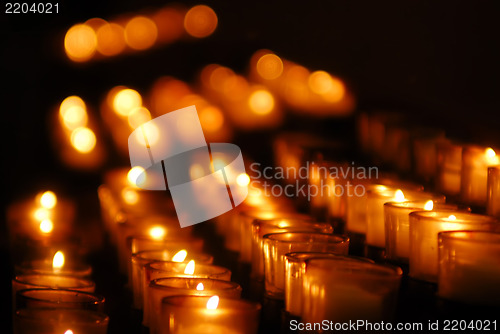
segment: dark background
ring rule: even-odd
[[[219,25],[213,36],[199,41],[184,41],[151,50],[84,64],[71,63],[65,56],[63,48],[64,33],[72,25],[96,16],[111,20],[119,14],[163,6],[169,2],[128,0],[98,1],[59,1],[59,14],[5,14],[4,6],[0,11],[0,65],[2,82],[0,112],[2,160],[2,208],[17,198],[48,188],[77,197],[79,193],[94,193],[99,183],[99,173],[84,173],[68,170],[61,165],[51,146],[48,118],[58,103],[68,95],[77,94],[96,109],[108,88],[122,84],[145,92],[160,75],[172,75],[191,82],[203,66],[210,63],[219,63],[244,73],[251,54],[261,48],[267,48],[312,70],[323,69],[344,79],[357,96],[358,110],[373,109],[394,109],[411,115],[422,124],[445,128],[450,135],[463,140],[498,143],[497,130],[500,125],[499,76],[499,43],[500,21],[497,1],[331,1],[206,1],[218,15]],[[312,119],[286,122],[288,127],[329,135],[339,121]],[[3,286],[10,285],[11,271],[0,279]],[[265,142],[267,136],[255,136],[252,144],[258,147],[258,138]],[[118,164],[122,161],[110,159],[108,166]],[[355,129],[348,127],[343,130],[350,134]],[[184,2],[188,7],[201,2]],[[339,123],[348,126],[353,123]]]

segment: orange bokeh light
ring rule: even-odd
[[[84,62],[92,58],[96,50],[97,42],[97,38],[94,30],[90,26],[83,24],[76,24],[70,28],[67,32],[65,36],[64,43],[65,51],[68,57],[72,60],[78,62]]]
[[[210,132],[214,132],[219,130],[222,128],[224,121],[224,117],[222,113],[219,108],[212,106],[207,107],[203,108],[199,111],[199,116],[201,124],[203,129]]]
[[[280,57],[274,54],[265,54],[257,60],[256,68],[259,75],[263,78],[268,80],[272,80],[278,78],[283,72],[283,63]]]
[[[198,5],[191,8],[186,14],[184,21],[184,28],[188,34],[194,37],[201,38],[206,37],[210,35],[214,32],[216,28],[218,23],[218,19],[216,13],[209,7],[205,5]]]
[[[125,27],[125,40],[128,46],[133,49],[138,50],[142,50],[150,48],[156,42],[158,33],[156,24],[150,19],[146,17],[142,16],[136,16],[127,23]]]
[[[99,27],[96,32],[97,40],[97,51],[103,55],[107,56],[111,56],[116,55],[120,53],[125,49],[126,45],[124,37],[124,28],[116,23],[108,23],[110,24],[105,24]]]

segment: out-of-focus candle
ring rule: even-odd
[[[455,232],[439,232],[439,263],[438,286],[438,295],[444,298],[471,304],[478,304],[500,306],[500,288],[498,283],[500,279],[500,269],[498,265],[500,261],[500,233],[471,231],[459,231]]]
[[[12,291],[14,296],[17,291],[26,289],[49,288],[53,288],[66,289],[93,293],[95,290],[95,283],[90,280],[71,276],[53,275],[46,274],[44,275],[32,275],[28,274],[26,275],[17,275],[12,281]]]
[[[72,260],[70,261],[65,260],[65,256],[63,252],[57,251],[51,259],[26,261],[14,267],[17,275],[26,274],[51,275],[57,275],[79,277],[89,277],[92,272],[92,268],[88,265],[77,262]]]
[[[236,283],[227,281],[217,280],[206,278],[162,278],[151,281],[149,287],[149,294],[150,312],[149,327],[150,333],[160,333],[160,323],[162,300],[166,297],[178,295],[211,296],[216,295],[225,298],[239,299],[241,295],[241,287]]]
[[[410,238],[409,235],[409,214],[412,212],[425,210],[430,211],[435,210],[440,211],[444,210],[455,211],[468,211],[467,207],[461,208],[453,204],[446,204],[429,200],[419,200],[417,201],[393,202],[384,203],[384,206],[386,242],[386,254],[387,258],[395,261],[399,261],[404,263],[408,263]]]
[[[353,321],[360,319],[375,321],[390,320],[395,310],[397,295],[399,288],[402,272],[401,268],[353,260],[352,261],[329,259],[314,259],[306,260],[303,289],[304,302],[302,316],[303,322],[320,323],[326,319],[335,323]]]
[[[437,165],[436,156],[436,146],[441,142],[447,142],[444,131],[436,129],[416,129],[412,134],[414,170],[415,174],[424,181],[428,182],[432,180],[436,174]]]
[[[82,309],[102,312],[105,300],[102,296],[92,293],[72,290],[56,289],[27,289],[17,291],[16,296],[16,301],[15,310],[28,309],[38,309],[42,308],[57,309]]]
[[[483,207],[486,203],[487,195],[487,187],[488,167],[498,165],[500,161],[495,151],[491,148],[470,145],[464,147],[462,155],[461,180],[461,196],[463,201],[469,204],[482,205]]]
[[[243,300],[204,296],[172,296],[164,299],[162,305],[162,315],[161,334],[168,334],[257,334],[259,323],[260,305]]]
[[[492,217],[470,213],[443,211],[418,211],[410,213],[410,249],[409,258],[410,270],[409,275],[414,278],[432,282],[436,282],[438,271],[438,233],[444,231],[458,231],[463,230],[490,231],[498,229],[500,225],[496,219]]]
[[[284,299],[285,285],[285,254],[292,252],[334,252],[343,255],[347,255],[349,244],[349,238],[345,236],[317,233],[291,232],[293,233],[282,233],[268,234],[264,236],[264,244],[263,244],[265,272],[265,289],[268,296],[278,299]]]
[[[14,320],[14,333],[19,334],[43,334],[48,333],[73,334],[106,334],[109,321],[109,317],[103,313],[86,310],[70,309],[21,309],[15,313]]]
[[[339,260],[358,260],[372,262],[370,259],[350,257],[330,252],[295,252],[293,253],[289,253],[285,255],[285,272],[286,276],[285,287],[285,310],[294,316],[300,316],[302,313],[303,300],[302,296],[303,282],[303,276],[305,272],[305,261],[314,258],[331,258]]]
[[[450,142],[445,142],[437,144],[437,171],[436,186],[439,191],[447,195],[456,195],[460,194],[461,184],[462,152],[463,146],[456,143]]]
[[[492,167],[489,167],[488,170],[487,205],[487,214],[496,217],[500,217],[500,166],[496,166]]]

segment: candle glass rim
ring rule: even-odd
[[[415,200],[399,202],[393,201],[384,203],[384,207],[392,208],[397,209],[399,208],[404,209],[408,209],[418,211],[447,211],[470,212],[471,210],[469,206],[452,203],[441,203],[431,199],[428,200]],[[416,203],[420,204],[426,204],[430,200],[433,202],[433,210],[426,210],[422,207],[412,206],[407,205],[412,205]],[[434,209],[435,206],[443,207],[438,209]]]
[[[457,241],[485,245],[485,244],[492,245],[500,245],[500,232],[490,231],[465,230],[464,230],[458,231],[443,231],[438,233],[438,239],[440,244],[445,241]],[[484,239],[475,239],[469,238],[470,234],[479,235],[493,236],[497,239],[493,240],[488,238]],[[468,234],[467,238],[459,234]]]
[[[63,289],[72,290],[76,288],[91,288],[96,286],[95,282],[89,279],[84,278],[76,276],[67,275],[47,274],[21,274],[15,276],[13,280],[14,282],[27,285],[39,287],[44,287],[56,289]],[[28,277],[33,278],[37,277],[50,278],[61,278],[72,279],[80,283],[85,283],[87,284],[74,285],[76,286],[62,288],[49,286],[49,285],[36,284],[32,282],[19,279],[22,277],[26,278]]]
[[[162,307],[165,305],[186,309],[206,310],[206,304],[210,298],[214,296],[181,295],[174,295],[162,298]],[[211,311],[223,310],[221,311],[229,310],[237,312],[246,311],[260,311],[262,307],[259,303],[254,302],[243,299],[238,299],[223,297],[219,297],[219,304],[217,309]],[[182,302],[187,300],[197,300],[204,301],[204,303],[200,305],[186,305],[182,303]],[[244,306],[244,308],[235,308],[236,305]],[[233,304],[226,307],[225,303]],[[221,301],[225,302],[221,306]]]
[[[67,276],[71,276],[86,277],[92,275],[92,268],[90,265],[83,263],[70,261],[66,261],[63,267],[59,269],[55,270],[52,265],[53,259],[38,259],[40,260],[24,261],[17,265],[15,265],[15,272],[20,275],[25,274],[58,274]],[[46,264],[46,266],[38,268],[32,265],[37,264]]]
[[[100,324],[107,325],[109,322],[109,316],[102,312],[84,309],[78,309],[70,308],[66,309],[62,308],[49,309],[45,308],[24,308],[15,311],[15,316],[21,319],[38,320],[43,320],[47,318],[43,318],[24,314],[30,312],[52,312],[56,313],[60,312],[79,313],[84,313],[88,315],[92,315],[101,318],[91,322],[94,324]],[[89,321],[74,321],[74,320],[70,322],[73,324],[89,324]],[[48,323],[51,319],[47,319]]]
[[[189,262],[191,260],[195,260],[195,262],[202,261],[200,264],[207,264],[205,260],[208,262],[213,261],[213,256],[209,254],[205,253],[193,252],[186,250],[187,256],[185,260],[179,263]],[[162,250],[145,250],[132,254],[132,259],[141,261],[142,260],[146,261],[161,262],[165,261],[168,262],[176,262],[171,260],[162,260],[157,258],[147,257],[141,256],[147,253],[157,253],[167,251],[171,252],[167,248]],[[190,254],[196,256],[196,258],[189,258]],[[181,249],[176,252],[178,252],[186,249]]]
[[[310,243],[314,242],[315,244],[319,243],[326,244],[340,244],[349,242],[350,240],[349,236],[345,235],[335,234],[331,234],[315,232],[286,232],[284,233],[271,233],[263,235],[263,240],[273,241],[283,243],[291,243],[295,244]],[[294,236],[303,236],[307,235],[315,237],[320,237],[324,239],[320,240],[286,240],[282,239],[292,234]],[[326,240],[323,242],[318,242],[318,241]],[[333,242],[334,238],[336,242]]]
[[[204,239],[196,237],[192,237],[180,236],[172,236],[169,238],[168,236],[164,238],[158,239],[156,239],[146,234],[136,234],[128,236],[127,235],[127,239],[130,243],[135,239],[140,240],[144,240],[160,242],[170,242],[174,241],[178,242],[182,242],[186,241],[187,242],[197,241],[199,240],[203,241]]]
[[[342,260],[346,260],[350,259],[355,260],[359,260],[363,262],[375,263],[374,261],[368,258],[358,256],[348,255],[339,254],[334,252],[328,251],[330,252],[295,252],[287,253],[283,256],[290,262],[298,263],[303,262],[310,259],[325,259]]]
[[[313,258],[305,261],[306,272],[307,272],[307,268],[314,267],[321,269],[325,269],[329,271],[342,272],[350,274],[354,274],[367,275],[375,277],[391,277],[397,279],[401,278],[403,275],[403,270],[399,267],[394,265],[388,264],[382,264],[374,262],[364,261],[360,261],[354,258],[353,261],[338,260],[331,258]],[[331,260],[337,261],[341,265],[331,266],[324,268],[313,262],[325,261],[329,261]],[[362,269],[370,269],[369,271]]]
[[[499,223],[498,219],[494,217],[485,215],[467,212],[442,210],[434,210],[430,211],[414,211],[409,214],[410,218],[414,218],[414,219],[419,221],[424,220],[435,222],[457,223],[476,224],[492,224]],[[449,220],[448,217],[453,214],[456,218],[456,220]],[[435,216],[430,216],[429,214],[433,214]]]
[[[49,303],[56,303],[59,305],[70,304],[93,305],[102,305],[105,301],[105,297],[95,293],[86,292],[78,291],[79,290],[63,289],[45,288],[43,289],[23,289],[16,292],[17,300],[24,299],[29,301]],[[55,301],[57,300],[39,298],[32,296],[26,296],[25,293],[42,293],[45,292],[51,292],[60,294],[75,295],[75,296],[82,295],[89,297],[89,301]]]
[[[243,217],[252,219],[252,223],[255,220],[269,220],[266,218],[260,218],[252,215],[251,213],[269,213],[281,215],[300,216],[300,217],[305,219],[309,217],[313,219],[312,217],[306,214],[298,213],[293,211],[279,210],[268,210],[250,209],[246,209],[239,212],[239,215],[243,216]],[[270,219],[270,220],[274,219],[278,219],[280,217],[273,217],[268,219]]]
[[[187,262],[160,261],[154,261],[149,263],[145,266],[146,270],[165,272],[172,272],[169,270],[163,270],[160,268],[153,267],[159,265],[169,264],[172,265],[187,265]],[[232,271],[229,269],[221,266],[205,264],[201,263],[199,264],[195,262],[195,271],[197,267],[198,268],[208,268],[219,269],[219,271],[211,272],[212,273],[207,273],[207,275],[221,275]],[[200,274],[195,272],[193,275],[198,275]],[[184,274],[183,272],[179,272],[178,274]],[[188,275],[190,274],[186,274],[184,275]]]
[[[196,288],[190,288],[186,287],[180,288],[176,286],[162,285],[157,283],[165,281],[187,281],[194,280],[201,281],[198,283],[202,283],[206,281],[213,281],[219,284],[225,285],[225,287],[218,288],[215,290],[226,291],[232,291],[230,290],[240,291],[242,290],[241,286],[236,282],[217,279],[206,277],[165,277],[163,278],[158,278],[151,281],[149,286],[155,288],[159,289],[163,289],[178,288],[184,290],[203,291],[205,290],[196,290]]]
[[[258,227],[262,226],[267,227],[276,227],[285,229],[288,228],[312,227],[325,228],[330,227],[333,231],[333,228],[330,223],[326,222],[319,222],[312,220],[290,219],[280,218],[276,218],[278,219],[266,220],[262,221],[257,219],[252,222],[252,226]],[[286,222],[290,222],[299,226],[290,226],[280,227],[278,223],[274,223],[277,221],[282,221],[286,219]]]

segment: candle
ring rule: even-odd
[[[271,297],[277,299],[284,299],[285,281],[285,254],[292,252],[334,252],[343,255],[347,255],[349,244],[349,238],[345,236],[317,233],[292,232],[294,233],[285,233],[265,234],[263,247],[265,262],[264,260],[265,270],[265,286],[266,294]]]
[[[14,319],[14,333],[19,334],[44,334],[48,333],[73,334],[106,334],[110,317],[102,313],[87,310],[69,309],[23,309],[16,312]]]
[[[437,189],[447,195],[456,195],[460,194],[461,184],[462,153],[463,146],[452,142],[445,142],[437,144],[437,176],[436,183]]]
[[[444,298],[469,304],[478,304],[494,306],[500,306],[500,288],[498,283],[500,279],[500,233],[472,231],[461,231],[457,232],[439,232],[439,263],[438,286],[438,295]]]
[[[368,245],[380,248],[385,248],[385,235],[384,212],[384,204],[387,202],[401,202],[411,200],[421,199],[428,200],[432,199],[438,202],[445,202],[445,197],[444,196],[410,190],[406,188],[382,186],[384,187],[375,187],[367,191],[367,223],[366,242]]]
[[[131,281],[134,302],[133,304],[134,308],[142,309],[143,302],[144,278],[145,276],[144,269],[146,265],[152,262],[161,261],[184,262],[189,262],[190,260],[194,260],[198,263],[205,264],[212,264],[213,260],[212,256],[207,254],[190,252],[184,249],[173,248],[176,250],[168,249],[149,251],[141,251],[132,255],[131,261],[132,267]]]
[[[461,180],[461,197],[464,202],[471,204],[484,206],[486,204],[487,194],[487,185],[488,167],[489,167],[499,164],[499,160],[494,149],[470,145],[469,145],[464,147],[462,155]]]
[[[259,322],[260,305],[243,300],[204,296],[172,296],[164,299],[162,305],[162,316],[161,333],[176,334],[257,334]]]
[[[494,230],[499,228],[499,224],[497,220],[492,217],[475,214],[459,212],[441,211],[418,211],[410,213],[410,249],[409,258],[410,270],[409,275],[414,278],[431,282],[436,282],[438,271],[438,233],[444,231],[477,230]]]
[[[66,261],[64,253],[61,251],[57,251],[54,255],[52,259],[27,261],[15,266],[15,271],[17,275],[28,274],[52,275],[50,274],[58,275],[79,277],[83,278],[88,277],[92,274],[92,268],[88,265],[73,261]]]
[[[149,305],[150,312],[149,327],[150,333],[160,333],[160,323],[162,300],[166,297],[177,295],[185,295],[208,296],[218,295],[219,297],[239,299],[241,295],[241,287],[237,283],[206,278],[161,278],[150,281],[149,290]]]
[[[333,233],[333,229],[329,223],[319,223],[311,221],[309,217],[300,218],[300,214],[288,219],[284,218],[265,220],[257,220],[252,223],[252,260],[251,277],[258,280],[264,280],[264,264],[263,241],[263,237],[268,234],[275,233],[298,232],[304,232]]]
[[[467,208],[460,208],[456,205],[450,204],[439,203],[432,200],[420,200],[416,201],[394,202],[388,202],[384,204],[384,208],[386,241],[386,254],[387,258],[399,262],[408,263],[410,238],[409,235],[409,214],[414,211],[431,210],[468,211],[470,210]]]
[[[303,289],[304,302],[302,316],[303,322],[321,322],[326,319],[335,323],[360,320],[375,321],[390,320],[395,310],[398,292],[402,274],[402,269],[395,267],[354,260],[347,261],[341,260],[327,259],[314,259],[306,260]]]
[[[421,129],[416,129],[412,134],[414,170],[415,174],[425,181],[428,182],[432,180],[436,174],[437,165],[436,156],[436,147],[439,143],[448,141],[445,137],[444,131],[436,129],[428,129],[425,128]]]
[[[488,167],[488,177],[487,182],[488,180],[487,205],[487,214],[496,217],[500,217],[500,166]]]
[[[285,255],[285,272],[286,276],[285,287],[285,310],[295,316],[300,316],[302,312],[303,299],[302,295],[303,283],[303,277],[305,269],[305,261],[314,258],[329,258],[339,260],[356,260],[374,262],[368,259],[345,256],[330,252],[295,252],[293,253],[289,253]]]
[[[200,278],[209,278],[230,281],[231,277],[231,271],[226,268],[218,266],[202,264],[196,264],[193,260],[187,263],[180,263],[163,261],[161,262],[153,262],[146,265],[144,271],[143,311],[143,325],[148,326],[149,316],[149,285],[152,280],[160,278],[166,278],[170,277],[185,278],[193,277]]]
[[[16,294],[16,303],[15,310],[28,309],[38,309],[43,308],[56,309],[82,309],[96,311],[102,311],[105,301],[104,297],[93,293],[70,290],[58,289],[28,289],[26,290],[19,290]]]

